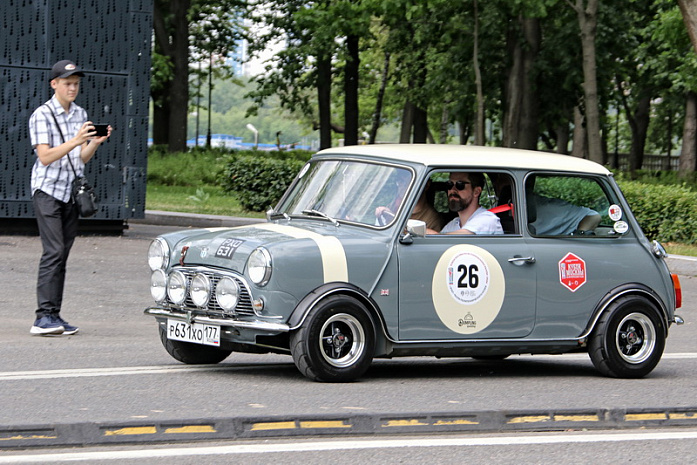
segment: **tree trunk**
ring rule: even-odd
[[[390,59],[391,56],[389,52],[385,52],[385,55],[383,71],[380,88],[379,88],[377,96],[375,109],[373,114],[372,125],[369,134],[369,143],[374,144],[377,139],[377,133],[380,126],[383,103],[388,79],[389,75]]]
[[[179,152],[186,151],[187,127],[189,96],[189,68],[188,64],[189,48],[188,12],[190,5],[190,0],[176,0],[169,3],[172,10],[174,22],[173,26],[172,47],[173,78],[171,88],[169,89],[170,103],[168,150],[172,152]],[[211,105],[209,101],[209,112]]]
[[[586,158],[586,141],[587,141],[585,124],[583,114],[579,106],[574,106],[574,120],[573,145],[571,155],[580,158]]]
[[[407,144],[411,142],[411,138],[412,130],[414,122],[414,114],[415,108],[413,104],[407,99],[404,106],[401,126],[399,143]]]
[[[694,49],[697,53],[697,3],[693,0],[678,0],[678,2],[687,31]]]
[[[526,43],[523,52],[522,80],[523,86],[523,91],[520,117],[519,148],[532,150],[536,150],[539,133],[538,121],[539,105],[537,93],[537,77],[535,71],[535,63],[539,52],[541,41],[541,37],[540,22],[538,18],[522,18],[522,27]]]
[[[360,60],[359,55],[359,36],[351,35],[346,38],[347,53],[348,51],[344,73],[345,109],[344,107],[345,123],[344,145],[358,145],[358,124],[359,116],[358,93],[359,69]]]
[[[508,74],[505,96],[505,102],[502,131],[503,133],[503,147],[518,147],[519,130],[520,128],[519,124],[521,111],[523,86],[522,79],[523,57],[522,45],[519,40],[517,31],[513,30],[509,30],[508,35],[508,54],[511,60],[511,65]]]
[[[429,133],[427,111],[419,107],[415,106],[413,112],[413,130],[413,143],[427,143]]]
[[[555,129],[556,135],[556,139],[557,153],[562,154],[569,154],[568,148],[569,140],[569,132],[568,121],[563,123],[559,123]]]
[[[441,115],[441,120],[439,132],[439,144],[448,144],[449,115],[447,104],[450,102],[446,102],[446,106],[445,104]]]
[[[685,179],[697,170],[697,94],[693,92],[688,92],[686,100],[685,118],[683,132],[683,141],[682,150],[679,159],[679,167],[678,176]]]
[[[331,133],[332,129],[331,120],[331,58],[327,56],[317,57],[317,81],[318,103],[320,141],[320,150],[332,147],[332,137]]]
[[[473,61],[473,66],[475,73],[476,96],[477,106],[477,111],[475,125],[475,138],[474,145],[482,146],[486,144],[485,133],[485,104],[482,85],[482,78],[479,63],[479,31],[478,4],[477,0],[474,0],[474,38]]]
[[[645,96],[640,99],[634,114],[630,121],[630,126],[632,130],[632,142],[630,152],[630,172],[633,176],[636,171],[642,168],[649,122],[650,122],[650,117],[649,113],[651,100],[649,96]]]
[[[595,42],[597,22],[598,0],[588,0],[587,7],[584,7],[584,0],[576,0],[574,8],[578,17],[581,35],[583,61],[585,117],[588,149],[589,158],[593,161],[603,164],[605,159],[602,149],[600,130],[599,100],[598,95]]]

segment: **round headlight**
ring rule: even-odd
[[[209,278],[205,274],[198,273],[192,279],[190,287],[190,294],[194,304],[199,307],[204,307],[208,304],[211,294],[211,283]]]
[[[167,293],[169,299],[176,305],[182,305],[186,299],[187,285],[187,281],[185,275],[179,271],[174,271],[168,276]]]
[[[239,287],[236,281],[229,277],[223,277],[216,286],[215,295],[218,304],[223,310],[228,312],[234,310],[238,302],[240,291]]]
[[[154,271],[160,269],[164,269],[168,266],[169,262],[170,249],[167,243],[164,239],[156,238],[150,245],[148,252],[148,264],[151,270]]]
[[[158,303],[162,302],[166,299],[167,291],[167,278],[163,270],[155,270],[151,275],[150,286],[150,290],[152,298]]]
[[[247,264],[247,270],[250,278],[256,285],[263,286],[267,284],[271,276],[272,270],[272,266],[270,253],[264,248],[258,246],[250,255]]]

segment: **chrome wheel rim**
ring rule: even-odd
[[[639,364],[645,362],[652,354],[654,350],[656,342],[656,330],[654,325],[650,318],[644,314],[640,313],[631,313],[623,318],[617,328],[615,340],[617,349],[619,354],[624,361],[633,364]]]
[[[358,319],[351,315],[342,313],[331,316],[324,324],[321,329],[319,342],[321,353],[325,361],[334,367],[341,368],[349,367],[358,361],[363,354],[365,347],[365,334],[362,326]]]

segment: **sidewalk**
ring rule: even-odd
[[[241,226],[263,222],[266,220],[259,218],[251,218],[224,216],[208,215],[150,210],[145,210],[145,218],[136,220],[130,220],[130,222],[135,223],[154,225],[186,227],[230,227]],[[692,276],[697,277],[697,257],[684,256],[678,255],[669,255],[666,260],[671,272],[684,276]]]

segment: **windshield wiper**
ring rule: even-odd
[[[302,210],[302,213],[307,215],[316,216],[330,220],[335,226],[339,226],[339,222],[335,219],[323,212],[313,209],[305,209],[307,210]]]
[[[287,213],[283,212],[277,212],[273,209],[269,209],[266,213],[267,220],[270,221],[276,220],[282,218],[287,219],[285,220],[290,220],[290,216]]]

